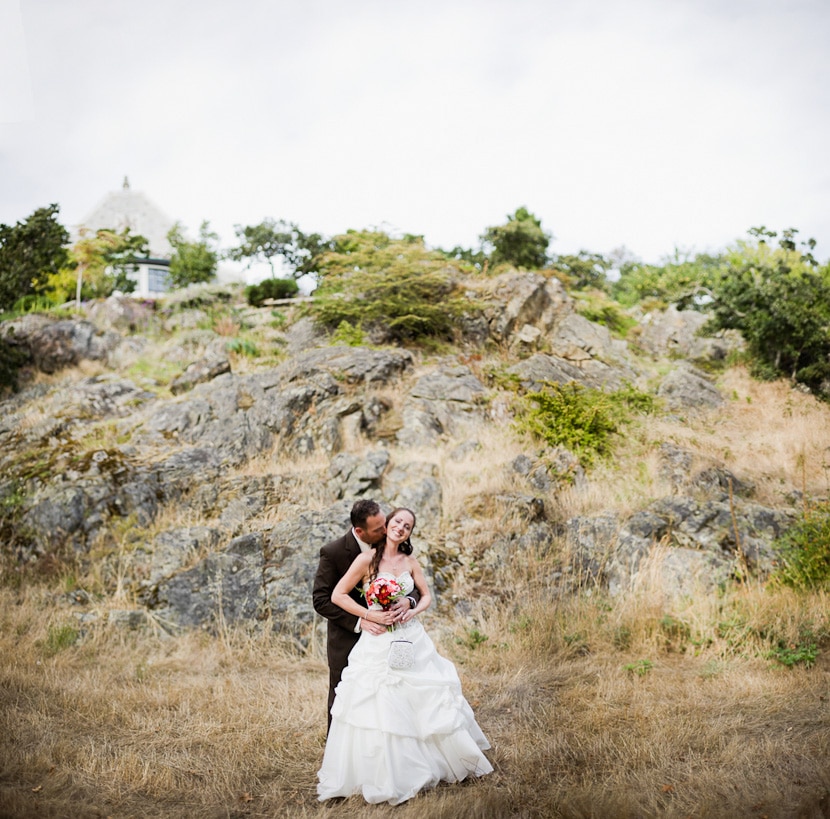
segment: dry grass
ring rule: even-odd
[[[564,490],[556,495],[561,517],[595,514],[612,508],[623,516],[639,509],[655,498],[673,493],[672,487],[660,474],[659,443],[670,442],[693,454],[692,474],[712,466],[728,468],[738,479],[753,486],[753,500],[759,504],[782,505],[793,492],[802,492],[812,497],[826,497],[830,491],[830,415],[825,404],[792,388],[784,381],[768,383],[755,381],[740,367],[725,371],[718,386],[727,401],[718,411],[687,415],[679,422],[673,417],[650,416],[626,432],[612,460],[597,465],[591,473],[588,485]]]
[[[735,472],[739,478],[751,480],[755,486],[755,498],[760,503],[780,503],[782,495],[795,489],[814,495],[827,495],[830,486],[830,416],[826,406],[811,396],[794,389],[784,380],[769,383],[753,381],[743,368],[732,368],[724,373],[718,387],[729,402],[713,416],[680,426],[672,425],[670,432],[672,440],[696,450],[702,459],[721,463]]]
[[[795,635],[805,622],[830,635],[828,596],[746,589],[719,603],[687,601],[675,619],[691,625],[688,636],[670,638],[654,587],[614,604],[587,593],[554,600],[535,566],[538,581],[501,606],[483,605],[465,629],[436,613],[428,623],[443,653],[456,662],[467,696],[492,744],[493,774],[481,780],[440,787],[398,807],[367,806],[358,798],[319,805],[314,788],[324,742],[325,661],[291,653],[271,635],[228,632],[215,639],[195,632],[178,638],[107,628],[104,603],[97,621],[81,625],[70,605],[41,590],[0,591],[3,664],[0,673],[0,815],[55,817],[395,817],[402,819],[429,817],[822,817],[830,812],[830,662],[821,656],[813,669],[785,669],[764,657],[764,629]],[[742,611],[750,635],[738,649],[717,633],[717,620]]]
[[[440,787],[398,807],[365,805],[360,798],[319,804],[314,790],[325,739],[325,659],[297,654],[268,632],[169,635],[157,630],[134,632],[107,625],[108,608],[129,605],[129,590],[88,573],[85,588],[108,588],[110,596],[85,609],[94,619],[82,620],[57,583],[0,590],[0,817],[303,817],[429,819],[662,817],[804,819],[830,817],[830,601],[826,592],[806,595],[749,585],[726,594],[666,603],[656,569],[634,594],[610,601],[594,588],[559,597],[552,592],[553,558],[514,554],[491,572],[493,596],[478,594],[479,608],[463,621],[437,610],[424,619],[442,651],[456,663],[480,723],[491,741],[495,773],[481,780]],[[792,489],[826,494],[830,425],[826,407],[784,385],[754,383],[739,369],[722,378],[721,389],[731,399],[719,413],[687,418],[683,424],[652,418],[628,435],[614,463],[598,466],[579,490],[560,489],[549,498],[558,519],[614,508],[623,515],[670,491],[660,476],[657,443],[668,439],[694,453],[696,469],[716,463],[755,483],[758,502],[778,503]],[[530,492],[509,465],[518,453],[534,454],[505,424],[471,424],[465,434],[482,445],[475,454],[457,461],[443,455],[453,447],[397,451],[395,459],[432,462],[440,469],[444,522],[458,523],[465,548],[492,544],[492,532],[506,525],[503,508],[486,500],[504,492]],[[317,509],[329,502],[319,487],[330,462],[325,454],[286,460],[278,444],[236,474],[281,477],[307,487],[303,502]],[[797,647],[809,632],[822,650],[812,668],[786,668],[771,656],[780,645]],[[204,522],[183,504],[168,508],[145,534]],[[283,512],[275,507],[249,523],[255,528],[272,526]],[[379,392],[395,410],[400,395]],[[126,532],[122,560],[130,560]]]

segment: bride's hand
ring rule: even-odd
[[[372,611],[372,621],[385,626],[394,624],[395,620],[395,613],[390,610],[385,610],[381,611]]]

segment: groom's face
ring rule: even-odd
[[[384,514],[378,512],[378,514],[367,518],[365,528],[361,528],[358,533],[363,541],[370,545],[377,543],[383,538],[386,532],[386,519]]]

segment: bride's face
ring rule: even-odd
[[[414,523],[414,519],[411,513],[404,510],[400,510],[387,522],[387,538],[396,543],[402,542],[408,538],[411,533]]]

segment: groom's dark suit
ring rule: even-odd
[[[331,601],[331,593],[338,582],[346,573],[354,560],[360,553],[360,548],[351,529],[345,535],[323,546],[320,552],[320,560],[314,582],[313,591],[313,606],[316,612],[327,619],[327,657],[330,675],[330,683],[328,699],[328,709],[329,715],[335,696],[335,689],[348,662],[349,653],[359,639],[360,633],[356,629],[359,618],[346,612]],[[350,592],[350,597],[365,607],[365,600],[356,588]]]

